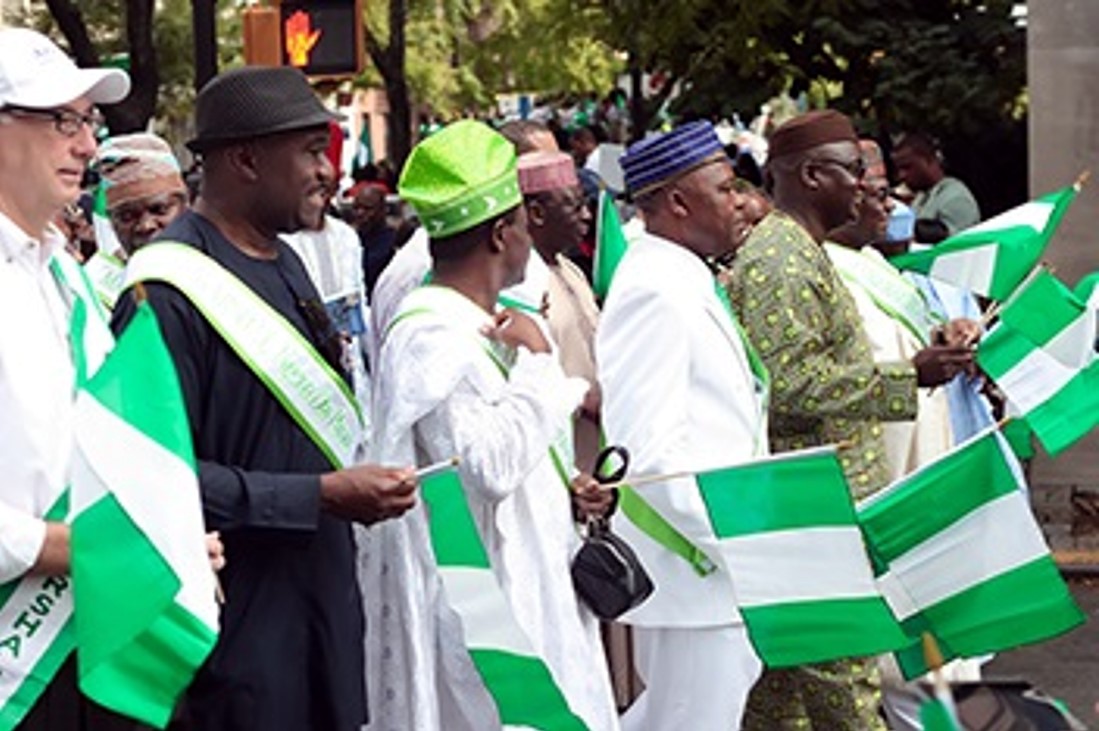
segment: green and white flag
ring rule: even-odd
[[[188,422],[178,378],[150,305],[143,303],[101,367],[78,393],[76,404],[77,445],[72,478],[72,564],[79,684],[85,694],[107,708],[160,728],[166,727],[176,702],[214,646],[219,631],[214,578],[207,555],[197,476]]]
[[[1079,625],[1084,619],[1060,575],[1029,506],[1027,497],[1009,464],[1005,445],[992,427],[859,504],[858,515],[875,567],[879,589],[912,641],[895,655],[906,678],[912,679],[929,671],[920,640],[924,631],[933,637],[944,658],[973,657],[1047,639]]]
[[[840,658],[870,655],[899,648],[907,640],[877,589],[846,482],[834,448],[828,447],[776,455],[743,465],[697,474],[697,483],[721,549],[721,558],[733,582],[739,607],[758,655],[768,667],[787,667]]]
[[[373,153],[371,136],[370,131],[370,121],[368,117],[363,117],[360,122],[360,133],[356,148],[352,166],[352,174],[360,170],[373,163]]]
[[[452,470],[423,479],[421,493],[429,514],[430,538],[448,602],[461,619],[465,642],[473,662],[495,703],[505,729],[538,729],[542,731],[583,731],[588,727],[571,709],[542,659],[535,654],[530,642],[514,618],[507,600],[494,575],[471,513],[457,471]]]
[[[1097,318],[1096,308],[1078,297],[1045,269],[1035,274],[1001,310],[999,323],[987,333],[978,346],[977,361],[981,368],[997,385],[1007,398],[1013,414],[1025,421],[1049,454],[1056,455],[1076,442],[1099,424],[1099,361],[1095,350]]]
[[[596,240],[593,261],[592,289],[598,298],[606,298],[614,273],[627,248],[627,242],[613,198],[606,189],[599,192],[596,226]]]
[[[964,731],[958,721],[956,709],[949,687],[945,686],[935,690],[935,694],[929,699],[924,701],[920,707],[920,722],[924,731]]]
[[[923,273],[931,277],[969,290],[997,301],[1005,301],[1035,267],[1078,190],[1077,184],[1040,197],[962,231],[930,248],[893,257],[890,262],[900,269]]]

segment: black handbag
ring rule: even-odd
[[[613,620],[645,601],[654,591],[654,584],[635,553],[625,541],[613,533],[606,518],[588,521],[583,544],[572,561],[571,574],[574,587],[578,595],[598,617],[604,620]],[[594,474],[597,480],[604,483],[618,481],[627,473],[629,454],[622,446],[611,446],[599,453]],[[621,465],[610,474],[605,474],[603,468],[612,455],[621,458]]]

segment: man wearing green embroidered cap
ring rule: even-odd
[[[531,317],[512,309],[497,310],[500,290],[521,282],[532,247],[511,143],[483,124],[464,120],[446,128],[414,148],[400,179],[399,194],[415,208],[431,238],[432,282],[407,294],[383,337],[375,384],[376,445],[380,459],[427,464],[459,455],[461,484],[494,578],[485,590],[501,598],[487,624],[461,613],[473,595],[447,582],[444,601],[425,526],[429,517],[419,508],[400,520],[368,529],[369,553],[362,564],[368,585],[382,588],[367,599],[370,634],[367,657],[375,727],[418,730],[483,730],[509,723],[509,696],[487,676],[478,684],[465,643],[501,626],[517,626],[529,655],[549,668],[548,688],[523,688],[532,697],[543,691],[565,698],[568,710],[591,730],[617,729],[617,721],[594,618],[578,604],[569,575],[569,560],[576,543],[564,465],[571,465],[570,417],[589,385],[564,375],[541,328]],[[464,626],[457,628],[451,607],[460,614]],[[540,727],[529,718],[521,725]]]

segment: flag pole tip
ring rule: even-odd
[[[923,632],[921,637],[924,659],[929,669],[934,670],[940,669],[944,663],[943,657],[939,648],[933,636],[928,632]]]
[[[1076,192],[1079,192],[1089,181],[1092,174],[1090,169],[1086,169],[1080,173],[1073,185]]]

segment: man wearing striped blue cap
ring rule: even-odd
[[[710,123],[696,122],[633,145],[621,160],[627,188],[645,218],[646,232],[629,247],[616,271],[597,334],[596,358],[603,395],[603,418],[608,441],[628,448],[634,474],[666,474],[707,470],[749,460],[767,453],[766,425],[767,375],[753,354],[704,259],[731,252],[743,238],[746,223],[732,168]],[[749,643],[729,574],[709,561],[720,553],[692,477],[638,486],[636,491],[651,510],[642,520],[616,515],[615,528],[636,551],[658,587],[649,600],[622,617],[635,628],[637,667],[647,689],[623,718],[623,729],[726,731],[739,728],[748,693],[760,672],[760,664]]]

